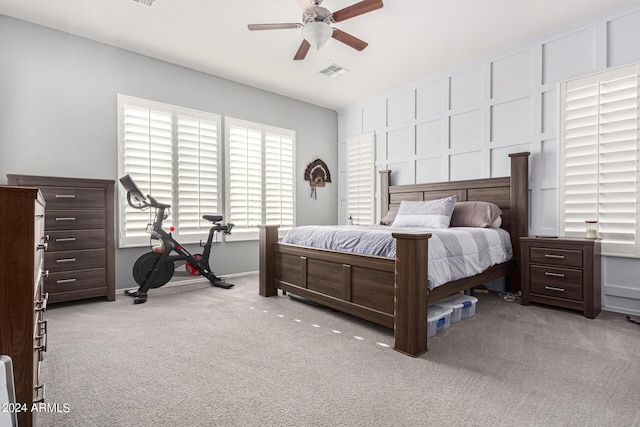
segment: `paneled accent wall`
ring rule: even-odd
[[[557,234],[557,85],[560,81],[640,60],[640,0],[608,13],[540,37],[529,42],[427,78],[339,111],[339,157],[340,161],[339,222],[346,222],[344,179],[344,145],[346,137],[374,130],[376,137],[376,169],[392,169],[391,181],[393,185],[505,176],[510,173],[509,153],[527,151],[532,152],[530,168],[530,234]],[[604,278],[603,305],[610,310],[640,314],[640,283],[634,278],[640,276],[640,259],[605,258],[603,264]]]

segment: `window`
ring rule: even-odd
[[[219,142],[220,116],[122,95],[118,95],[118,118],[119,176],[130,174],[146,194],[172,206],[171,213],[164,224],[176,227],[174,235],[181,243],[196,243],[207,236],[210,224],[201,218],[203,214],[216,214],[220,212],[219,195]],[[120,187],[121,200],[119,208],[120,222],[119,239],[120,247],[143,246],[149,243],[149,235],[145,232],[147,224],[152,221],[153,212],[136,210],[127,205],[125,191]]]
[[[348,138],[346,142],[346,175],[347,181],[346,185],[347,199],[347,215],[352,217],[354,224],[374,224],[375,220],[375,180],[374,147],[375,138],[373,132],[364,134]]]
[[[624,256],[640,256],[638,221],[639,182],[638,171],[638,108],[639,104],[638,87],[639,65],[632,65],[565,82],[560,85],[559,204],[559,232],[568,236],[585,236],[585,220],[598,220],[599,235],[602,239],[602,254]]]
[[[230,238],[234,240],[256,239],[258,235],[257,226],[261,224],[280,225],[280,231],[285,231],[294,226],[294,158],[295,132],[231,118],[225,118],[227,180],[226,207],[228,220],[236,225]]]

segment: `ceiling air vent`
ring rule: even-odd
[[[336,78],[341,76],[345,74],[350,71],[349,69],[345,68],[334,63],[328,67],[320,71],[320,73],[332,78]]]
[[[156,0],[133,0],[133,1],[142,5],[148,6],[149,7],[153,5]]]

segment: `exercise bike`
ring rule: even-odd
[[[133,278],[139,286],[137,291],[126,290],[125,294],[134,297],[134,304],[140,304],[146,302],[149,289],[161,287],[173,277],[175,270],[175,263],[179,261],[186,261],[186,268],[189,273],[195,275],[201,275],[207,278],[213,286],[228,289],[234,286],[215,275],[209,264],[212,242],[216,233],[221,232],[228,235],[234,226],[232,223],[222,224],[223,217],[219,215],[203,215],[202,218],[212,223],[206,243],[200,242],[200,246],[204,248],[203,253],[193,255],[183,246],[172,237],[171,233],[174,229],[170,226],[170,232],[166,232],[162,227],[163,220],[168,217],[170,205],[161,203],[149,195],[144,195],[131,176],[127,174],[119,180],[127,192],[127,201],[130,206],[136,209],[143,210],[150,208],[155,208],[155,215],[153,223],[147,225],[147,231],[151,236],[151,251],[140,256],[136,261],[133,267]],[[171,255],[172,251],[178,255]]]

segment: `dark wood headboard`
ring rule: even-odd
[[[485,201],[494,203],[500,207],[503,212],[502,218],[503,222],[502,228],[510,232],[515,260],[520,260],[520,237],[527,236],[529,223],[528,166],[529,152],[508,154],[511,160],[511,177],[506,177],[407,185],[390,185],[390,170],[380,171],[381,185],[380,191],[381,209],[381,215],[385,216],[391,207],[399,205],[402,200],[410,200],[414,201],[431,200],[456,195],[458,201]]]

